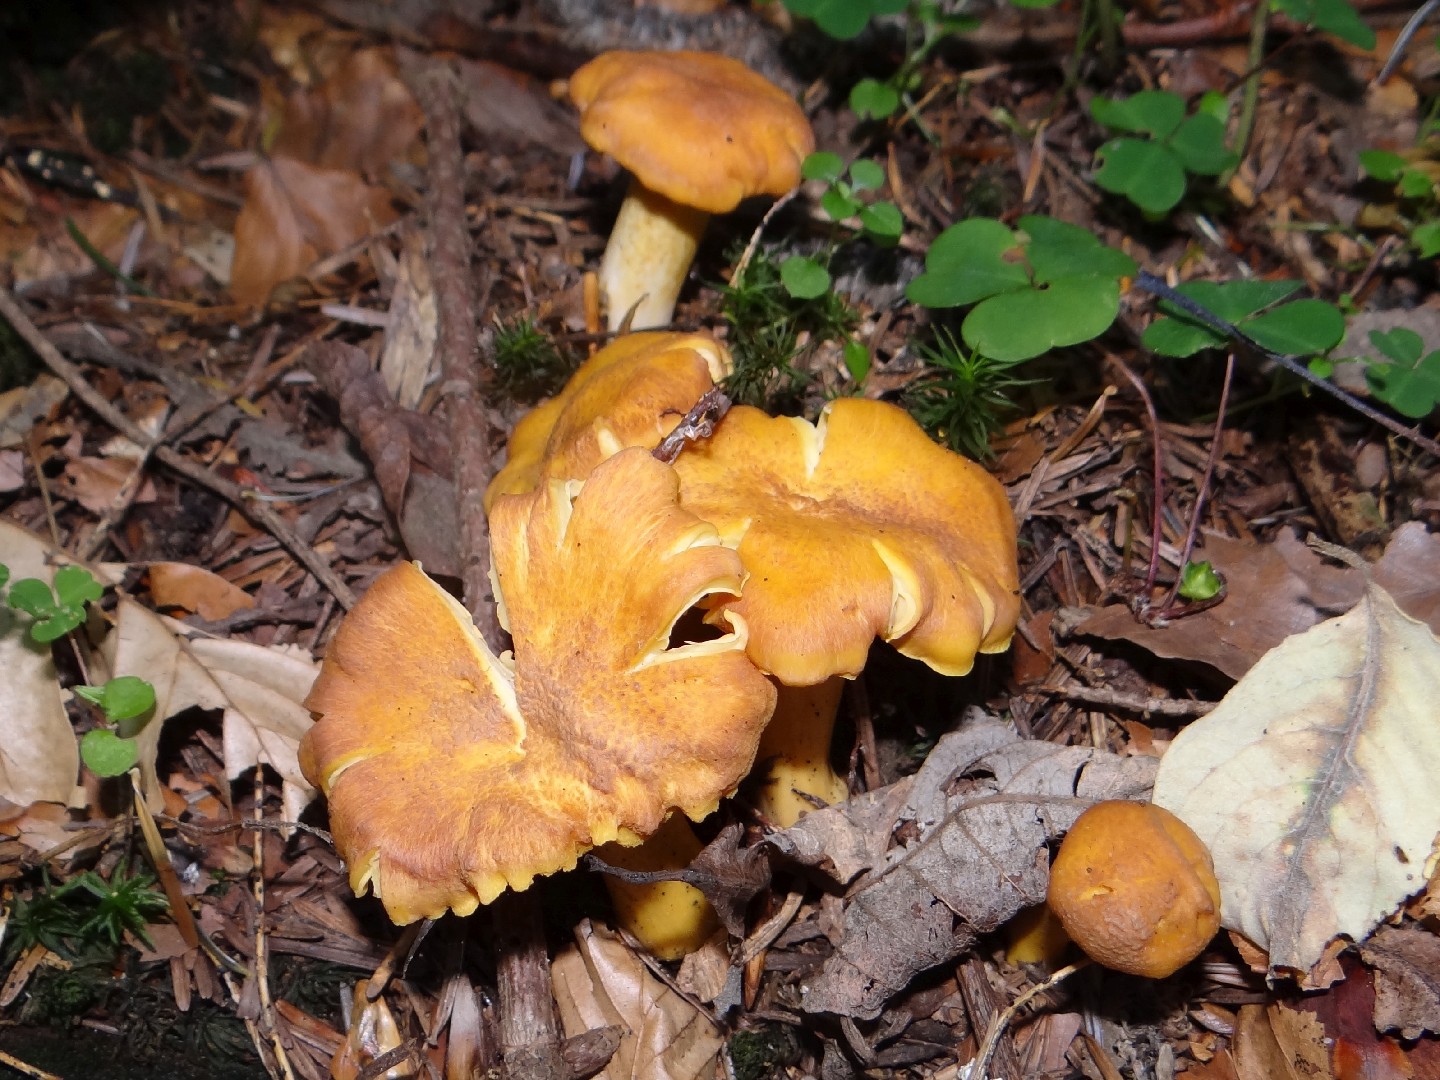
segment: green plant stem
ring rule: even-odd
[[[102,271],[120,283],[133,293],[143,296],[153,298],[157,295],[144,285],[125,274],[92,243],[78,227],[71,217],[65,216],[64,225],[71,238],[86,256]]]
[[[1107,71],[1116,70],[1119,50],[1118,22],[1114,8],[1113,0],[1092,0],[1086,6],[1091,8],[1090,13],[1098,25],[1101,42],[1101,60]]]
[[[1264,57],[1264,47],[1268,24],[1269,4],[1261,2],[1257,4],[1252,15],[1251,30],[1246,65],[1247,72],[1242,93],[1241,105],[1235,135],[1235,150],[1239,157],[1236,166],[1218,178],[1221,188],[1228,183],[1246,154],[1255,123]]]

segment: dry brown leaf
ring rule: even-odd
[[[235,223],[235,253],[231,273],[231,292],[237,303],[262,304],[274,286],[298,275],[321,256],[340,250],[395,218],[387,192],[367,185],[356,172],[324,168],[278,155],[251,168],[246,175],[247,200]]]
[[[48,414],[69,392],[67,385],[55,376],[43,373],[27,385],[0,393],[0,449],[21,446],[33,425]]]
[[[326,168],[356,172],[372,179],[382,175],[389,161],[405,157],[423,126],[423,114],[398,75],[392,49],[376,47],[358,50],[345,57],[326,80],[315,89],[297,91],[286,100],[281,129],[270,151],[274,154]]]
[[[1372,584],[1353,611],[1294,636],[1262,658],[1210,714],[1188,726],[1174,741],[1161,762],[1153,800],[1189,823],[1211,849],[1222,890],[1222,923],[1269,950],[1271,969],[1308,973],[1337,934],[1359,941],[1426,882],[1440,820],[1440,801],[1426,796],[1440,772],[1440,729],[1435,722],[1435,688],[1440,685],[1440,643],[1425,625],[1402,614],[1384,590]]]
[[[576,945],[563,949],[551,965],[556,997],[566,1037],[573,1037],[615,1024],[623,1029],[619,1048],[598,1078],[608,1080],[710,1080],[725,1042],[706,1015],[654,976],[638,955],[612,932],[583,920],[576,930]]]
[[[1129,641],[1160,657],[1201,661],[1238,680],[1258,659],[1289,636],[1312,626],[1325,616],[1350,609],[1364,590],[1364,576],[1354,569],[1328,565],[1293,534],[1286,532],[1269,544],[1209,535],[1195,558],[1209,560],[1227,581],[1227,598],[1216,607],[1154,628],[1137,621],[1127,604],[1067,612],[1068,633]],[[1421,522],[1411,522],[1397,529],[1373,571],[1374,580],[1389,591],[1403,611],[1440,631],[1440,538],[1430,533]]]
[[[308,655],[297,649],[265,647],[242,641],[194,636],[194,629],[159,615],[130,600],[122,599],[117,610],[117,627],[106,644],[113,676],[134,675],[151,681],[156,693],[154,716],[137,734],[143,790],[149,805],[157,811],[163,806],[156,769],[156,756],[164,721],[191,707],[223,710],[222,742],[226,775],[232,781],[259,763],[270,764],[282,778],[285,819],[295,820],[313,792],[300,772],[296,756],[299,741],[313,721],[302,703],[319,669]]]
[[[1378,1031],[1397,1031],[1406,1040],[1418,1038],[1421,1034],[1440,1032],[1440,938],[1435,933],[1413,926],[1383,927],[1360,950],[1361,958],[1375,969],[1376,998],[1373,1023]]]
[[[1149,791],[1154,759],[1124,758],[1099,750],[1020,739],[1006,724],[983,717],[971,720],[939,742],[915,777],[897,823],[919,836],[911,845],[892,849],[872,881],[850,897],[844,912],[842,939],[819,975],[804,987],[804,1010],[872,1019],[918,972],[949,960],[1026,907],[1040,903],[1046,895],[1050,845],[1091,802],[1107,798],[1135,798]]]
[[[78,744],[65,709],[50,646],[30,640],[31,620],[5,605],[0,605],[0,704],[0,798],[23,807],[38,801],[68,802],[74,790],[79,767]],[[10,569],[10,582],[29,577],[52,582],[55,567],[49,564],[56,551],[39,538],[13,524],[0,519],[0,561]]]
[[[255,608],[254,598],[226,579],[204,568],[190,564],[174,562],[154,562],[148,568],[151,594],[157,606],[164,608],[177,608],[196,613],[206,620],[220,620],[238,611]]]

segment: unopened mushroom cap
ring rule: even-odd
[[[814,147],[813,132],[803,112],[787,93],[735,59],[707,52],[616,51],[603,53],[576,71],[569,81],[570,96],[581,112],[580,133],[592,147],[615,158],[647,187],[680,204],[717,214],[731,210],[744,198],[760,194],[781,195],[799,184],[801,163]]]
[[[487,506],[500,494],[531,492],[542,479],[584,479],[598,463],[624,447],[655,448],[704,394],[734,369],[726,348],[707,335],[669,332],[645,332],[623,335],[590,357],[572,376],[559,395],[540,404],[517,423],[509,441],[507,463],[495,476],[486,494]]]
[[[740,599],[724,602],[724,611],[742,617],[750,631],[749,656],[787,685],[810,685],[835,675],[858,675],[876,636],[947,675],[968,673],[978,652],[1001,652],[1009,643],[1019,612],[1016,527],[1002,486],[980,466],[935,444],[903,409],[880,401],[846,398],[828,405],[817,426],[797,418],[773,418],[745,405],[730,409],[711,439],[687,447],[677,460],[683,506],[716,526],[726,545],[736,547],[748,574]]]
[[[1091,958],[1112,969],[1153,978],[1167,977],[1198,956],[1219,929],[1220,891],[1209,852],[1196,834],[1174,814],[1154,804],[1109,800],[1090,807],[1077,820],[1062,843],[1051,868],[1048,902],[1073,941]]]
[[[493,657],[462,607],[412,564],[400,564],[379,577],[338,630],[307,703],[320,717],[301,743],[302,770],[328,797],[333,834],[357,893],[371,885],[396,923],[472,911],[507,888],[525,889],[535,876],[573,867],[580,853],[604,842],[638,843],[674,809],[698,819],[710,813],[751,767],[760,732],[773,710],[775,689],[744,655],[744,626],[714,640],[670,648],[670,633],[679,616],[705,596],[738,591],[742,574],[737,554],[719,545],[713,528],[678,507],[675,472],[636,448],[610,458],[583,485],[549,482],[528,495],[501,497],[491,515],[493,559],[514,639],[514,659]]]

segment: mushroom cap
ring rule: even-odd
[[[710,440],[687,447],[677,460],[682,506],[717,527],[725,544],[737,549],[747,573],[741,597],[720,602],[725,617],[740,616],[750,630],[748,653],[757,665],[788,685],[811,685],[830,677],[858,675],[876,636],[944,674],[967,674],[977,653],[1003,651],[1012,636],[1019,610],[1016,527],[1003,487],[980,466],[935,444],[903,409],[880,401],[848,398],[829,403],[815,426],[800,418],[774,418],[746,405],[730,409]]]
[[[570,97],[580,111],[580,134],[592,147],[615,158],[646,187],[676,202],[712,213],[729,212],[744,198],[760,194],[781,195],[798,185],[802,161],[814,148],[814,136],[806,116],[789,94],[738,61],[722,55],[696,51],[614,51],[601,54],[577,70],[569,80]]]
[[[357,894],[371,885],[396,923],[470,912],[508,888],[525,889],[535,876],[573,867],[580,853],[604,842],[638,843],[674,809],[698,819],[712,811],[748,771],[775,700],[775,689],[745,656],[743,623],[719,639],[670,647],[671,630],[680,615],[705,596],[737,592],[742,574],[737,554],[719,544],[713,528],[678,507],[676,474],[642,449],[612,456],[585,484],[549,482],[529,495],[499,498],[491,515],[493,561],[514,638],[514,656],[493,657],[464,609],[413,564],[403,562],[380,576],[338,630],[306,704],[320,716],[300,746],[302,770],[328,797],[334,838]]]
[[[655,448],[702,396],[734,369],[726,348],[707,335],[670,332],[643,332],[621,336],[589,358],[572,376],[560,393],[536,407],[516,424],[509,442],[507,464],[497,472],[485,494],[487,507],[501,494],[530,492],[544,479],[583,479],[602,461],[624,447]]]
[[[1091,958],[1112,969],[1153,978],[1165,978],[1200,954],[1219,929],[1221,896],[1210,853],[1196,834],[1174,814],[1154,804],[1125,801],[1105,801],[1090,807],[1078,818],[1061,845],[1051,869],[1048,903],[1073,941]]]

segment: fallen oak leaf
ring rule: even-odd
[[[1222,892],[1222,924],[1270,951],[1270,973],[1308,973],[1337,935],[1361,941],[1408,896],[1422,888],[1433,867],[1433,846],[1440,829],[1440,800],[1423,797],[1440,771],[1440,730],[1435,726],[1434,687],[1440,684],[1440,644],[1427,626],[1403,614],[1386,591],[1371,582],[1354,610],[1291,637],[1261,658],[1211,713],[1193,723],[1176,738],[1160,763],[1153,800],[1185,820],[1211,849]]]
[[[575,929],[576,944],[561,951],[551,964],[556,999],[565,1035],[574,1038],[598,1030],[619,1033],[618,1049],[598,1076],[603,1080],[691,1080],[712,1075],[725,1041],[706,1014],[651,973],[640,956],[615,934],[586,920]]]

